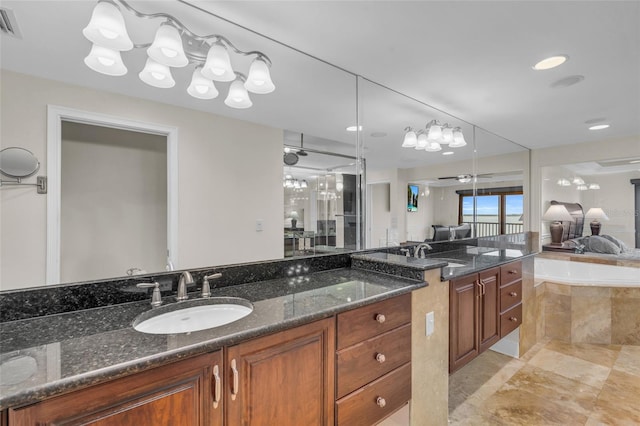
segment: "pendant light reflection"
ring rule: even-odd
[[[208,79],[201,74],[202,67],[197,67],[194,71],[192,75],[192,79],[187,91],[190,95],[196,98],[201,99],[207,100],[216,98],[219,94],[212,80]]]
[[[126,51],[133,49],[133,43],[128,34],[125,26],[124,19],[119,9],[115,4],[108,2],[99,2],[94,9],[89,24],[83,30],[83,35],[92,42],[103,47],[120,51]]]
[[[84,60],[85,64],[94,71],[111,76],[120,76],[125,75],[128,71],[121,58],[121,56],[119,51],[107,48],[94,44],[89,54]]]
[[[417,150],[423,150],[429,152],[437,152],[442,150],[443,143],[451,148],[459,148],[467,145],[460,127],[452,127],[446,123],[443,125],[434,119],[426,125],[424,130],[420,130],[416,133],[412,127],[406,127],[402,147],[407,148],[414,148]]]
[[[159,88],[170,88],[175,86],[175,81],[173,78],[169,67],[159,63],[148,57],[144,69],[139,74],[139,78],[148,85]]]
[[[227,106],[238,109],[243,109],[251,107],[253,105],[248,93],[244,85],[242,77],[238,76],[231,84],[229,90],[228,95],[224,102]]]
[[[429,144],[430,143],[428,140],[427,135],[423,132],[421,132],[417,137],[417,144],[415,147],[416,150],[425,150]]]
[[[170,24],[164,24],[158,28],[152,45],[147,50],[148,55],[157,62],[170,67],[183,67],[188,65],[188,60],[184,52],[182,40],[177,29]]]
[[[406,128],[405,131],[406,131],[403,142],[402,147],[407,148],[412,148],[416,147],[417,143],[417,136],[415,132],[410,128]]]

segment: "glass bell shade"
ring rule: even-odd
[[[448,145],[453,148],[463,147],[467,145],[466,140],[465,142],[464,136],[461,129],[458,127],[453,130],[453,141]]]
[[[229,54],[225,46],[219,42],[216,42],[210,47],[205,64],[202,70],[202,74],[206,77],[213,80],[223,82],[233,81],[236,77],[231,65]]]
[[[244,85],[247,90],[253,93],[260,94],[265,94],[273,92],[276,88],[271,79],[269,67],[265,60],[259,57],[251,63],[247,80]]]
[[[416,133],[412,130],[409,130],[409,131],[405,133],[404,139],[402,145],[402,147],[407,148],[411,148],[416,147],[417,143],[417,137]]]
[[[224,102],[228,106],[232,108],[241,109],[248,108],[252,106],[252,102],[246,89],[244,85],[242,80],[238,78],[232,82],[230,86],[228,95]]]
[[[127,32],[123,17],[119,9],[115,4],[108,2],[99,2],[94,9],[89,24],[82,31],[84,36],[91,42],[100,46],[119,51],[126,51],[133,49],[133,44]]]
[[[426,134],[422,133],[420,133],[417,137],[417,144],[415,148],[417,150],[424,150],[429,144],[429,142]]]
[[[442,129],[442,133],[440,143],[443,144],[449,144],[454,141],[453,140],[453,130],[452,128],[445,125]]]
[[[436,152],[441,151],[442,147],[441,146],[438,142],[430,141],[426,148],[425,146],[425,151],[430,152]]]
[[[213,82],[202,75],[201,71],[202,67],[197,67],[193,72],[192,79],[187,91],[191,96],[199,99],[203,99],[207,100],[216,98],[219,94]]]
[[[175,81],[173,78],[169,67],[159,63],[148,57],[144,69],[139,74],[139,78],[145,83],[158,88],[170,88],[175,86]]]
[[[183,67],[187,65],[188,61],[183,48],[182,39],[177,29],[171,25],[167,24],[162,24],[157,31],[153,43],[147,50],[149,57],[161,64],[171,67]]]
[[[123,62],[119,51],[107,48],[94,44],[89,54],[84,60],[85,64],[94,71],[107,75],[114,76],[121,76],[126,74],[128,70],[127,69]]]
[[[442,137],[442,128],[440,124],[435,120],[429,125],[428,130],[428,139],[434,141],[439,141]]]

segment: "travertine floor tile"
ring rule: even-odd
[[[546,349],[543,349],[529,361],[529,364],[555,373],[570,379],[576,380],[583,383],[601,389],[609,374],[611,369],[594,363]]]
[[[633,375],[640,377],[640,346],[624,346],[620,351],[619,355],[613,367],[615,370],[624,372]]]
[[[601,345],[581,343],[567,343],[553,340],[545,345],[545,349],[557,352],[607,367],[613,367],[616,360],[621,349],[621,345]]]

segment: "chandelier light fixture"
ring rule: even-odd
[[[173,88],[176,84],[171,73],[171,68],[182,68],[190,65],[194,66],[190,84],[186,88],[187,93],[198,99],[208,100],[216,98],[220,93],[213,82],[230,82],[228,93],[224,103],[231,108],[242,109],[252,107],[249,92],[256,94],[267,94],[276,90],[270,75],[271,60],[263,53],[258,51],[241,51],[224,36],[215,34],[201,36],[194,33],[173,16],[165,13],[144,14],[136,10],[124,0],[100,0],[94,8],[89,24],[83,30],[83,35],[93,43],[90,53],[84,60],[85,64],[94,71],[111,76],[121,76],[129,72],[121,57],[121,52],[139,48],[146,48],[148,58],[144,67],[138,75],[143,82],[157,88]],[[119,4],[138,18],[147,19],[163,19],[151,43],[134,44],[128,34]],[[254,57],[246,75],[233,69],[230,52],[240,56]]]
[[[429,152],[436,152],[442,150],[442,145],[447,145],[451,148],[459,148],[467,145],[460,127],[451,127],[448,123],[443,125],[436,120],[432,120],[422,129],[414,130],[411,126],[404,129],[405,133],[402,145],[403,148],[413,148],[417,150],[423,150]]]

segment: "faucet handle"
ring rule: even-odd
[[[205,276],[204,276],[203,280],[202,291],[202,296],[203,298],[207,298],[211,296],[211,291],[210,287],[209,280],[218,279],[222,277],[222,273],[217,273]]]
[[[151,303],[152,307],[157,307],[161,305],[162,305],[161,295],[159,287],[159,283],[157,281],[155,282],[143,283],[139,283],[135,285],[139,288],[149,288],[154,287]]]

